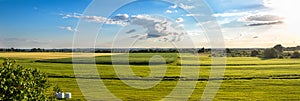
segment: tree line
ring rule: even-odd
[[[88,49],[90,48],[84,49],[47,49],[39,48],[25,49],[5,48],[0,48],[0,52],[84,52],[105,53],[189,53],[212,54],[209,56],[214,56],[219,54],[217,53],[211,53],[212,49],[202,47],[204,48],[182,48],[178,49],[174,48],[121,48],[109,49],[111,48],[103,49]],[[284,47],[280,44],[278,44],[271,48],[266,48],[238,49],[234,49],[227,48],[224,50],[226,54],[222,54],[222,56],[233,57],[258,57],[267,59],[272,58],[300,58],[300,54],[298,51],[300,50],[300,46],[294,47]]]
[[[243,49],[245,50],[229,49],[227,47],[226,52],[226,56],[229,57],[259,57],[264,59],[279,58],[300,58],[300,53],[298,52],[300,49],[300,48],[298,49],[299,46],[293,48],[291,47],[284,48],[281,44],[278,44],[271,48],[261,49]]]

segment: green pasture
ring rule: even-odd
[[[199,75],[200,80],[196,80],[197,84],[192,95],[190,96],[189,100],[193,101],[201,98],[209,77],[211,69],[212,58],[207,55],[200,54],[199,58],[193,54],[189,54],[179,55],[175,53],[132,53],[130,54],[122,54],[110,56],[106,55],[95,57],[96,65],[98,71],[104,83],[111,92],[120,99],[127,101],[144,100],[159,100],[165,97],[173,90],[181,76],[180,72],[182,68],[181,65],[188,64],[196,64],[185,67],[191,69],[200,68]],[[230,101],[235,100],[266,100],[270,101],[283,100],[300,100],[300,59],[272,59],[264,60],[254,57],[228,57],[226,60],[226,68],[223,82],[216,95],[214,100],[226,100]],[[16,59],[18,64],[22,65],[29,68],[37,68],[41,71],[47,73],[50,82],[53,86],[58,85],[66,92],[71,92],[73,97],[72,100],[85,100],[77,84],[74,74],[71,55],[65,55],[62,57],[57,57],[57,55],[53,55],[46,53],[38,53],[38,56],[45,56],[48,58],[35,58],[36,54],[31,56],[29,55],[23,56],[27,53],[14,53],[12,58],[8,53],[0,53],[0,62],[2,62],[4,58],[11,58]],[[137,89],[124,84],[118,77],[114,69],[114,66],[122,66],[126,67],[126,62],[129,62],[130,67],[137,76],[144,77],[148,77],[151,72],[149,68],[159,68],[165,66],[168,68],[163,78],[168,78],[162,80],[159,84],[152,88],[148,89]],[[88,57],[78,58],[77,64],[91,64],[84,60]],[[156,61],[161,59],[152,58],[153,56],[160,56],[166,61]],[[154,67],[149,67],[148,65],[151,58],[153,63],[156,63]],[[116,60],[113,66],[111,57]],[[221,66],[216,66],[215,68],[221,68]],[[69,53],[59,53],[62,54],[71,54]],[[51,88],[48,93],[51,94]]]

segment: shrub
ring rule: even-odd
[[[255,56],[259,55],[259,51],[255,50],[252,50],[250,56],[253,57],[257,57]]]
[[[283,53],[283,51],[284,47],[280,44],[276,45],[273,47],[273,48],[277,50],[279,53]]]
[[[280,55],[279,54],[276,49],[272,48],[270,49],[268,49],[264,50],[263,57],[264,58],[276,58]]]
[[[10,100],[37,100],[41,100],[43,101],[48,100],[49,97],[45,94],[46,90],[50,86],[47,80],[47,76],[44,74],[39,72],[37,69],[25,68],[22,66],[18,65],[17,66],[15,61],[13,60],[6,59],[4,63],[0,66],[0,100],[5,100],[3,101]]]
[[[296,51],[297,52],[294,52],[291,56],[291,58],[300,58],[300,53]]]

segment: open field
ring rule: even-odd
[[[6,53],[0,52],[0,57],[11,58],[15,58],[30,59],[55,59],[64,58],[68,58],[72,57],[72,53],[68,53],[56,52],[21,52],[23,53],[17,52],[4,52]],[[104,56],[111,55],[111,53],[95,53],[94,56]]]
[[[274,59],[264,60],[254,57],[228,57],[226,62],[227,66],[222,84],[214,100],[272,100],[300,100],[300,59]],[[185,68],[200,68],[199,78],[202,78],[197,81],[197,85],[193,93],[190,98],[190,100],[196,100],[200,99],[207,83],[211,68],[211,58],[206,55],[200,56],[199,61],[190,60],[186,59],[180,60],[176,54],[170,53],[151,54],[149,53],[132,53],[129,57],[131,68],[136,75],[142,77],[147,77],[151,73],[148,65],[147,65],[150,58],[155,55],[160,55],[167,60],[167,70],[164,77],[168,77],[170,79],[161,81],[158,85],[150,89],[136,89],[128,86],[118,79],[113,67],[109,54],[100,54],[96,56],[97,68],[99,73],[103,79],[103,81],[109,90],[119,98],[123,100],[140,100],[144,99],[149,100],[160,100],[170,93],[176,85],[180,76],[181,67],[180,63],[190,64],[196,64],[200,63],[200,67],[196,65],[192,65]],[[47,73],[50,81],[53,86],[58,85],[66,92],[72,92],[73,99],[83,100],[84,99],[76,82],[76,78],[74,76],[73,67],[71,59],[71,53],[0,53],[0,58],[13,58],[17,60],[18,63],[26,67],[37,68],[41,71]],[[187,55],[180,58],[193,58],[193,55]],[[115,57],[121,56],[117,60],[123,61],[122,54]],[[125,64],[117,64],[121,66]]]

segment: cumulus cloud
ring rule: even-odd
[[[190,17],[191,16],[203,16],[203,14],[186,14],[186,16]]]
[[[246,25],[248,26],[256,26],[269,25],[282,24],[284,22],[280,21],[275,21],[271,22],[266,22],[252,23]]]
[[[65,26],[67,27],[63,26],[58,27],[61,29],[62,29],[73,32],[77,32],[78,30],[73,28],[70,26]]]
[[[194,6],[186,5],[182,3],[178,4],[180,5],[175,5],[168,7],[174,9],[175,9],[179,7],[183,9],[189,10],[190,9],[194,9],[196,7]]]
[[[184,21],[184,19],[182,18],[177,18],[176,21],[178,23],[173,23],[172,21],[168,20],[165,18],[154,17],[149,15],[134,15],[130,16],[127,14],[118,14],[110,18],[106,18],[101,16],[83,16],[79,14],[75,14],[70,15],[66,15],[62,18],[73,18],[82,19],[88,21],[100,23],[109,24],[121,25],[122,26],[127,25],[131,25],[140,26],[147,30],[146,32],[143,32],[137,35],[132,35],[131,38],[137,38],[141,40],[151,39],[150,40],[156,39],[160,41],[171,42],[180,41],[182,36],[188,34],[181,28],[185,25],[176,24]],[[59,28],[71,31],[77,31],[71,27],[67,26],[68,27],[61,27]],[[137,32],[138,29],[133,29],[125,32],[125,33],[130,34]]]
[[[129,20],[129,15],[127,14],[118,14],[111,19],[109,20],[117,21],[121,21],[128,22]]]
[[[166,13],[174,13],[170,10],[166,10]]]
[[[249,12],[235,12],[231,13],[221,13],[213,14],[214,17],[229,17],[240,16],[244,16],[251,15],[251,13]]]
[[[173,13],[177,13],[179,11],[177,10],[166,10],[165,12],[170,14]]]
[[[183,5],[185,4],[180,3],[179,6],[181,8],[186,9],[186,10],[195,8],[195,6]]]
[[[125,33],[130,34],[136,32],[136,30],[134,29],[132,29],[128,31]]]
[[[113,24],[120,25],[122,26],[127,25],[128,20],[129,16],[130,15],[124,14],[118,14],[112,18],[107,18],[100,16],[84,16],[80,14],[76,13],[72,14],[68,14],[63,16],[64,19],[71,18],[83,19],[90,22],[102,23],[109,24]]]
[[[176,21],[177,22],[179,23],[184,21],[184,19],[180,17],[181,18],[177,18]]]
[[[253,15],[247,16],[243,18],[239,19],[240,21],[248,23],[247,25],[250,26],[256,26],[267,25],[271,25],[284,23],[284,18],[276,15],[268,14],[255,14]]]
[[[178,7],[177,5],[173,5],[173,6],[168,7],[174,9]]]
[[[167,20],[167,19],[156,18],[148,15],[136,15],[138,16],[134,16],[130,19],[132,19],[130,23],[133,25],[136,25],[141,26],[146,29],[147,29],[147,33],[146,31],[145,34],[140,35],[136,35],[131,38],[135,38],[138,37],[141,39],[157,39],[160,41],[169,42],[173,42],[180,41],[182,35],[186,35],[187,33],[182,30],[175,28],[176,24],[172,23],[173,22]]]

